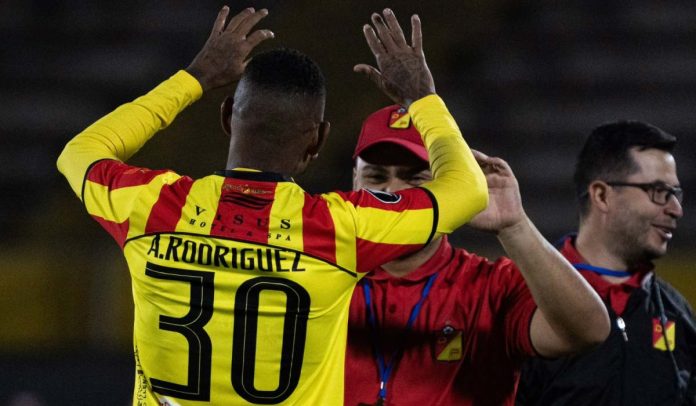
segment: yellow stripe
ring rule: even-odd
[[[146,227],[147,223],[152,207],[158,200],[162,186],[172,184],[182,177],[174,172],[167,172],[153,178],[147,186],[149,190],[138,195],[138,202],[137,209],[131,213],[128,234],[127,238],[132,238],[143,234]]]
[[[433,223],[433,209],[427,209],[409,210],[398,212],[366,207],[357,207],[357,214],[360,222],[357,234],[358,238],[376,243],[399,244],[422,244],[426,242],[430,234],[424,230],[430,230]],[[381,227],[375,227],[378,223]]]
[[[90,181],[86,181],[85,188],[85,207],[90,215],[101,217],[106,220],[121,223],[127,219],[131,211],[125,209],[124,203],[131,199],[136,194],[145,187],[143,186],[124,188],[109,194],[108,186],[101,185]]]
[[[334,222],[335,233],[336,259],[337,264],[344,268],[355,272],[357,267],[356,254],[357,256],[356,241],[356,214],[354,206],[343,200],[338,194],[330,193],[321,196],[327,201],[329,210]]]
[[[281,182],[276,185],[275,198],[270,214],[269,222],[269,244],[278,245],[301,251],[303,250],[303,220],[302,212],[304,204],[304,192],[292,182]]]
[[[210,234],[211,229],[217,210],[224,178],[217,176],[209,176],[194,182],[188,195],[182,211],[181,217],[175,229],[178,232],[186,232],[204,234]]]
[[[100,217],[108,221],[119,223],[129,220],[128,239],[143,234],[153,205],[157,202],[161,189],[164,185],[176,182],[181,176],[173,172],[166,172],[155,177],[147,184],[120,188],[109,191],[109,187],[87,180],[85,187],[85,205],[89,214]]]

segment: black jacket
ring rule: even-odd
[[[630,296],[622,318],[625,323],[626,341],[617,322],[617,315],[607,305],[612,324],[612,330],[607,340],[597,348],[579,355],[552,360],[531,359],[524,365],[517,398],[517,405],[556,405],[629,406],[696,405],[696,326],[691,309],[686,300],[666,282],[651,274],[643,281],[642,289],[636,289]],[[671,352],[654,348],[655,339],[659,339],[663,324],[659,323],[662,315],[668,320],[676,322],[675,329],[676,348]]]

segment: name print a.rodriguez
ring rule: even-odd
[[[302,253],[280,248],[262,247],[251,244],[243,249],[239,247],[240,243],[236,241],[232,244],[226,245],[216,242],[209,243],[198,240],[194,240],[174,235],[164,235],[157,234],[152,239],[147,255],[154,263],[163,260],[167,262],[179,262],[235,270],[263,272],[301,272],[306,270],[300,264]]]

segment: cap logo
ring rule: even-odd
[[[410,117],[408,113],[407,109],[402,107],[398,109],[391,112],[389,119],[389,127],[393,129],[404,129],[409,128],[410,124]]]
[[[402,196],[399,194],[368,189],[364,189],[369,193],[375,198],[379,201],[386,204],[395,204],[401,201]]]

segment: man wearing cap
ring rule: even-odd
[[[516,178],[505,161],[476,152],[475,156],[486,176],[490,199],[489,208],[469,223],[480,229],[494,232],[510,257],[492,262],[450,245],[445,237],[435,239],[420,251],[380,266],[360,282],[352,295],[346,367],[345,404],[434,405],[513,405],[521,362],[530,355],[553,357],[572,353],[601,343],[609,334],[609,319],[600,298],[574,269],[539,233],[523,211]],[[427,183],[431,178],[427,152],[405,109],[390,105],[369,116],[364,123],[355,151],[354,189],[365,188],[387,194]]]

